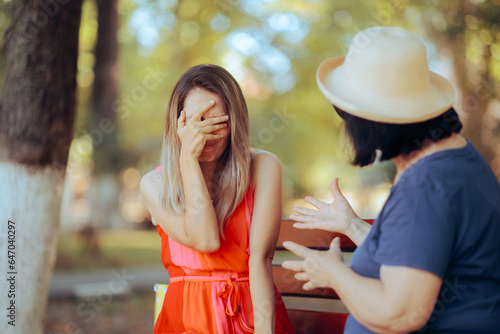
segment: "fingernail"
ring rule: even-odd
[[[225,119],[229,119],[229,116],[227,115],[224,116]]]
[[[210,102],[210,104],[214,104],[214,100],[210,100],[209,104]]]
[[[284,243],[283,241],[283,246],[286,247],[290,244],[288,243],[290,242],[286,241]]]

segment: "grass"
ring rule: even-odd
[[[118,231],[100,231],[98,236],[100,252],[96,253],[85,251],[84,240],[76,233],[60,236],[57,251],[57,257],[55,269],[56,272],[70,272],[89,271],[119,266],[130,266],[161,265],[160,255],[161,251],[160,237],[156,231],[130,230],[122,230]]]
[[[71,298],[66,298],[50,299],[44,320],[44,333],[51,334],[76,333],[109,334],[151,334],[153,330],[154,314],[154,304],[155,296],[153,291],[148,293],[132,294],[119,297],[114,297],[105,302],[101,301],[89,301]]]

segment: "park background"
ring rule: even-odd
[[[373,0],[342,1],[334,0],[285,1],[259,0],[92,0],[12,1],[0,0],[0,40],[3,46],[0,64],[1,131],[17,134],[18,141],[51,143],[52,133],[32,135],[27,131],[22,109],[9,111],[5,101],[23,97],[12,93],[13,86],[30,85],[23,81],[7,81],[9,70],[15,67],[15,60],[8,64],[9,41],[16,33],[15,26],[25,10],[25,37],[29,44],[39,36],[50,46],[51,34],[41,34],[46,27],[76,26],[78,36],[74,119],[65,125],[71,129],[61,195],[53,195],[60,206],[54,233],[59,236],[46,243],[57,243],[57,254],[47,308],[42,315],[44,333],[150,333],[152,329],[154,296],[151,283],[167,276],[160,263],[160,241],[138,191],[141,176],[158,166],[165,125],[165,109],[174,84],[186,69],[199,63],[215,63],[228,69],[240,83],[249,107],[253,147],[273,152],[281,160],[283,168],[283,216],[288,217],[294,205],[305,205],[303,199],[307,194],[331,202],[329,184],[334,177],[340,177],[340,187],[361,217],[374,218],[386,199],[396,169],[392,162],[376,163],[367,169],[349,166],[350,152],[338,117],[316,86],[315,71],[321,61],[332,56],[345,55],[351,40],[358,31],[374,26],[395,26],[414,32],[426,42],[430,69],[452,80],[459,94],[455,106],[465,126],[463,133],[481,152],[495,173],[500,179],[500,106],[497,98],[500,91],[500,1],[462,0],[425,1]],[[55,67],[40,69],[35,75],[48,75],[55,81],[68,73]],[[45,165],[19,156],[10,160],[21,165]],[[53,56],[56,64],[70,55],[63,49]],[[35,61],[47,56],[35,48],[30,50]],[[108,286],[114,282],[124,283],[116,292]],[[73,12],[63,20],[63,13],[70,5]],[[53,196],[50,187],[43,196]],[[61,98],[69,93],[60,89]],[[43,270],[53,272],[51,264]],[[39,111],[50,115],[51,109]],[[36,122],[35,116],[26,122]]]

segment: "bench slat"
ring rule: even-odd
[[[342,301],[339,299],[333,299],[321,298],[298,296],[281,296],[282,299],[287,309],[295,310],[310,311],[320,312],[335,313],[341,313],[348,314],[349,312]]]
[[[294,228],[293,225],[295,221],[288,219],[282,219],[279,237],[276,249],[280,250],[284,249],[283,244],[284,241],[289,240],[303,245],[310,248],[323,250],[325,249],[329,249],[330,244],[333,239],[338,236],[341,240],[341,245],[342,251],[352,252],[357,246],[346,236],[342,234],[317,230],[305,230]],[[371,224],[374,220],[364,220]]]
[[[321,308],[326,310],[322,311],[315,307],[315,310],[308,310],[306,306],[306,300],[310,304],[316,305],[323,302],[333,303],[342,303],[337,295],[333,289],[316,289],[308,291],[301,289],[305,282],[297,281],[294,277],[295,272],[282,268],[280,263],[294,255],[279,253],[286,249],[282,245],[284,241],[289,240],[313,249],[324,250],[329,249],[330,244],[333,239],[338,236],[341,240],[341,248],[345,259],[351,256],[356,246],[349,238],[341,234],[322,231],[323,230],[304,230],[293,228],[295,221],[288,219],[282,219],[279,238],[276,248],[276,258],[273,264],[273,277],[278,290],[284,301],[293,299],[295,305],[288,305],[287,309],[291,324],[297,334],[315,333],[320,334],[339,334],[343,332],[347,315],[347,310],[343,304],[343,310],[339,310],[338,306],[331,305]],[[372,225],[373,219],[365,220]]]
[[[297,334],[324,333],[342,333],[344,329],[346,319],[349,314],[308,311],[298,310],[288,310],[288,313],[292,326]]]
[[[333,289],[324,289],[320,288],[306,291],[302,287],[305,282],[299,281],[294,278],[295,272],[284,268],[279,265],[273,265],[273,278],[278,290],[282,296],[295,296],[312,297],[321,298],[338,299],[338,296]]]

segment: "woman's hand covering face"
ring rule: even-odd
[[[178,120],[178,129],[177,131],[182,144],[181,154],[187,154],[192,156],[195,158],[199,158],[208,140],[209,141],[217,141],[222,139],[225,135],[217,134],[213,134],[213,132],[227,127],[228,126],[227,122],[229,118],[227,115],[210,118],[202,120],[202,116],[208,112],[215,104],[214,99],[205,106],[196,111],[190,119],[186,121],[186,113],[183,109]]]

